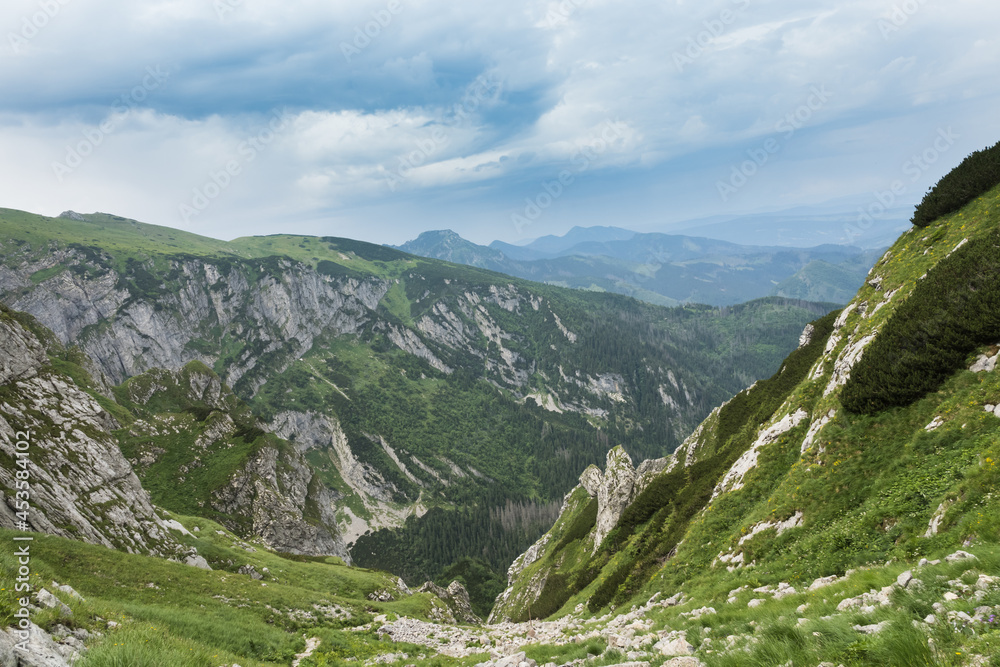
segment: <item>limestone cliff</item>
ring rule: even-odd
[[[309,348],[319,333],[356,333],[371,317],[371,312],[388,289],[388,282],[372,278],[362,280],[334,278],[287,260],[239,263],[208,259],[178,258],[170,261],[163,276],[152,274],[153,264],[130,263],[125,271],[118,271],[110,257],[89,249],[70,249],[49,253],[35,260],[27,258],[15,269],[0,271],[0,293],[12,308],[31,313],[65,344],[77,343],[115,384],[153,368],[178,369],[194,359],[212,366],[221,357],[208,338],[241,340],[246,353],[227,360],[222,379],[231,386],[241,385],[251,396],[276,369],[280,371]],[[79,269],[62,271],[34,286],[31,275],[63,266]]]
[[[0,487],[5,495],[0,507],[0,527],[26,529],[82,540],[135,553],[174,556],[179,548],[109,431],[117,426],[115,419],[93,397],[51,366],[44,348],[36,336],[4,309],[0,314],[0,457]],[[19,492],[26,492],[27,508],[22,504]]]
[[[175,372],[157,368],[129,380],[116,391],[123,405],[142,417],[118,432],[120,441],[159,504],[178,513],[201,515],[215,519],[244,538],[257,538],[276,551],[305,555],[332,555],[351,561],[337,525],[337,506],[342,494],[326,485],[298,448],[266,432],[246,404],[236,397],[214,372],[195,361]]]

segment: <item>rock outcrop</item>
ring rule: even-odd
[[[3,312],[0,316],[0,350],[5,351],[0,399],[0,479],[6,502],[0,503],[0,527],[33,530],[134,552],[171,556],[178,547],[109,430],[118,425],[94,398],[48,366],[43,347],[34,335]],[[31,499],[27,510],[18,504],[15,493],[25,482]]]
[[[257,538],[270,548],[283,552],[310,556],[332,555],[351,561],[339,531],[334,506],[343,495],[323,483],[300,449],[267,436],[248,406],[238,399],[212,370],[197,362],[191,362],[177,372],[157,368],[129,380],[122,388],[123,402],[132,408],[166,412],[133,424],[128,433],[143,440],[133,459],[144,480],[154,472],[149,469],[169,448],[174,450],[172,467],[155,469],[157,475],[168,475],[197,494],[211,494],[198,505],[215,512],[210,516],[244,538]],[[227,466],[218,462],[219,454],[237,445],[248,449],[245,460],[235,460]],[[205,487],[190,477],[192,472],[211,464],[216,472],[211,478],[218,486]],[[177,438],[186,430],[194,430],[193,446],[185,450]],[[186,409],[202,416],[179,423],[173,414]],[[163,503],[170,509],[192,512]],[[291,418],[291,425],[304,421]]]
[[[19,636],[19,632],[13,628],[4,631],[0,629],[0,667],[69,667],[74,664],[85,650],[83,643],[77,637],[70,635],[57,642],[52,635],[33,623],[29,623],[26,640]]]
[[[215,493],[213,508],[231,516],[239,517],[243,523],[241,528],[260,539],[270,548],[281,552],[304,555],[331,555],[339,557],[349,564],[351,559],[343,540],[338,533],[334,505],[339,496],[319,483],[314,484],[315,472],[298,452],[282,452],[272,447],[264,447],[258,451],[226,485]],[[319,515],[314,522],[306,521],[303,509],[311,505],[316,508]]]
[[[5,313],[0,318],[0,385],[5,385],[16,380],[25,380],[36,376],[40,368],[48,362],[45,350],[41,343],[29,332]]]
[[[594,531],[594,547],[595,551],[609,532],[614,528],[631,499],[636,476],[636,472],[629,456],[622,447],[618,446],[608,452],[606,459],[606,468],[596,489],[598,504],[597,522]]]
[[[566,495],[557,523],[564,526],[580,513],[587,504],[597,500],[597,514],[595,523],[586,538],[592,552],[596,552],[607,535],[617,524],[624,510],[649,484],[657,475],[668,468],[675,458],[669,457],[644,461],[638,469],[633,468],[630,457],[622,446],[610,449],[606,456],[606,469],[602,472],[597,466],[591,465],[580,475],[580,485]],[[553,571],[547,564],[529,574],[524,573],[531,565],[545,557],[552,544],[559,541],[550,530],[513,562],[507,573],[508,585],[498,598],[489,618],[489,623],[496,623],[518,617],[521,611],[536,606]]]
[[[452,581],[446,589],[428,581],[419,588],[417,592],[432,593],[446,604],[457,623],[479,625],[483,621],[473,612],[467,589],[459,581]]]

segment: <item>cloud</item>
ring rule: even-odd
[[[2,205],[55,214],[64,208],[107,211],[222,236],[330,226],[373,240],[399,241],[439,222],[442,211],[469,236],[515,237],[509,218],[549,179],[567,169],[609,121],[626,128],[534,225],[545,234],[573,224],[655,225],[667,219],[817,202],[873,188],[899,170],[897,156],[915,149],[941,125],[962,126],[962,151],[995,142],[990,116],[1000,90],[994,73],[1000,42],[991,29],[1000,17],[1000,5],[984,0],[936,4],[880,2],[819,0],[806,6],[791,0],[716,0],[708,3],[590,0],[519,0],[491,5],[425,0],[379,0],[351,3],[310,0],[154,0],[137,4],[116,0],[8,0],[0,10],[0,128]],[[728,202],[719,200],[715,184],[778,130],[779,123],[805,106],[809,113],[764,168]],[[267,128],[274,112],[287,114],[288,122],[259,151],[245,146]],[[186,221],[181,213],[207,187],[221,191]],[[59,174],[75,150],[101,136],[79,165]],[[238,173],[212,188],[213,177],[235,160]],[[832,93],[817,109],[807,107],[817,85]]]

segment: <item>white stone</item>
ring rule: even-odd
[[[17,658],[17,667],[68,667],[67,657],[75,664],[77,655],[75,650],[68,650],[69,656],[65,655],[47,632],[33,623],[29,623],[28,629],[29,635],[26,652],[16,649],[12,652]],[[20,640],[14,629],[8,629],[7,638],[16,645]]]
[[[813,591],[833,584],[839,581],[839,577],[835,575],[815,579],[812,584],[808,587],[808,591]]]
[[[42,588],[37,592],[36,597],[40,605],[48,608],[57,609],[64,615],[68,616],[72,614],[72,610],[54,595],[46,589]]]
[[[865,625],[864,626],[858,625],[853,626],[854,630],[860,633],[873,635],[881,632],[891,625],[890,621],[884,621],[877,624]]]
[[[944,419],[940,416],[936,416],[931,422],[924,427],[924,431],[933,431],[935,430],[944,424]]]
[[[694,648],[684,637],[678,637],[674,639],[662,639],[653,646],[653,650],[664,656],[681,656],[692,655],[694,652]]]
[[[831,409],[827,414],[820,418],[813,421],[802,443],[800,450],[800,454],[805,454],[808,449],[813,445],[815,439],[823,428],[836,417],[836,409]]]
[[[925,539],[931,537],[937,534],[944,519],[945,514],[951,503],[947,501],[943,501],[939,506],[930,520],[928,526],[928,528],[924,535]]]
[[[755,525],[748,533],[739,540],[739,544],[742,545],[746,542],[765,530],[774,529],[779,536],[784,532],[794,528],[801,527],[804,514],[798,510],[793,516],[781,522],[763,522]]]
[[[865,349],[875,338],[875,334],[873,333],[854,343],[849,343],[842,352],[835,363],[831,379],[824,392],[824,396],[831,394],[834,390],[846,383],[849,378],[854,365],[859,361]]]
[[[800,336],[799,343],[799,348],[805,347],[811,343],[815,332],[815,327],[811,324],[807,324]]]
[[[744,477],[748,472],[756,467],[760,449],[779,440],[783,435],[797,426],[809,417],[808,413],[800,408],[767,428],[761,431],[753,445],[734,464],[719,483],[713,492],[713,499],[723,492],[739,490],[743,487]]]
[[[1000,352],[990,357],[985,354],[979,355],[977,359],[970,368],[969,370],[976,373],[985,372],[991,372],[995,370],[1000,359]]]
[[[196,567],[200,570],[211,570],[212,567],[204,557],[197,554],[190,554],[184,558],[184,564],[192,567]]]
[[[945,561],[951,563],[966,561],[971,560],[978,560],[976,556],[965,551],[959,550],[945,557]]]
[[[797,594],[796,588],[790,586],[786,588],[779,588],[779,590],[774,593],[774,599],[779,600],[792,595]]]
[[[673,658],[663,663],[662,667],[704,667],[704,663],[694,657],[688,656],[679,657]]]

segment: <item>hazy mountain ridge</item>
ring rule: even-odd
[[[406,252],[487,269],[542,282],[573,288],[617,292],[658,304],[699,303],[729,305],[770,295],[782,296],[794,293],[801,298],[845,303],[853,295],[879,254],[853,247],[827,244],[811,248],[776,246],[746,246],[720,240],[692,236],[632,232],[616,228],[574,228],[565,237],[544,237],[521,247],[494,241],[490,246],[479,246],[448,230],[427,232],[398,248]]]

